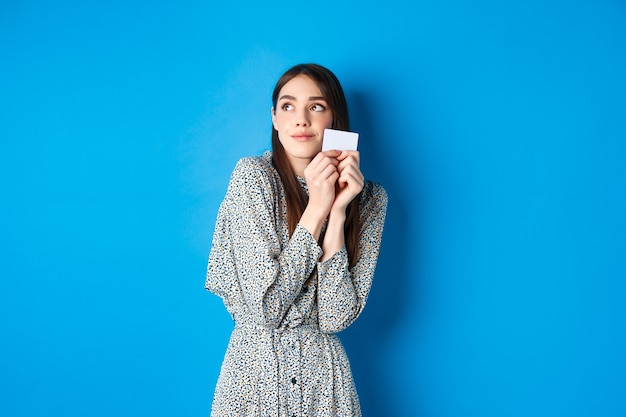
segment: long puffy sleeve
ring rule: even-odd
[[[318,276],[318,306],[319,324],[322,331],[330,333],[338,332],[346,328],[355,321],[364,308],[371,286],[380,249],[388,199],[387,192],[379,185],[368,181],[362,192],[360,214],[361,227],[359,243],[359,257],[353,268],[349,270],[348,256],[345,246],[330,258],[317,264]]]
[[[284,232],[278,223],[280,216],[276,212],[283,209],[276,199],[282,198],[282,190],[259,160],[254,158],[242,158],[234,169],[225,198],[219,208],[207,270],[206,288],[221,297],[235,321],[244,320],[268,328],[277,328],[288,310],[302,289],[302,285],[315,268],[323,250],[306,229],[298,225],[290,239],[281,247],[280,234]]]

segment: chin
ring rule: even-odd
[[[286,148],[285,149],[286,152],[298,158],[306,158],[313,159],[321,150],[321,146],[314,144],[310,144],[307,146],[303,144],[299,144],[299,146]]]

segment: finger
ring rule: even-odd
[[[334,177],[334,179],[333,184],[339,176],[339,174],[336,168],[333,164],[328,164],[320,173],[319,178],[322,180],[329,180]]]
[[[344,169],[345,167],[350,165],[358,168],[360,164],[359,162],[358,155],[348,155],[343,159],[339,159],[338,157],[339,162],[338,167],[340,169]]]
[[[341,184],[349,185],[347,184],[358,182],[358,176],[356,173],[348,171],[344,171],[339,174],[339,177],[338,182]]]
[[[349,172],[356,176],[357,177],[362,177],[362,173],[359,166],[353,161],[349,162],[346,162],[345,160],[341,162],[337,168],[340,173]]]
[[[336,167],[339,163],[339,162],[336,158],[325,153],[320,153],[321,154],[318,154],[319,158],[317,162],[318,165],[325,168],[326,165],[331,164]]]
[[[342,152],[338,150],[327,150],[329,151],[319,152],[331,158],[336,158],[342,154]]]
[[[335,170],[338,163],[335,159],[329,158],[325,156],[320,153],[311,161],[305,170],[305,177],[310,179],[318,176],[321,172],[325,170],[327,166],[332,166]]]
[[[340,161],[342,161],[350,157],[353,157],[359,164],[360,160],[360,155],[359,151],[345,150],[344,149],[336,158]]]
[[[324,154],[320,152],[312,159],[307,168],[309,168],[309,167],[313,170],[315,170],[326,158]]]
[[[340,184],[346,184],[352,186],[363,187],[364,183],[364,177],[361,172],[353,169],[350,166],[349,168],[341,172],[338,180]]]

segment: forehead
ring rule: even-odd
[[[318,98],[323,96],[322,92],[314,81],[310,77],[300,74],[288,81],[281,89],[279,94],[279,98],[285,95],[292,96],[296,98],[305,98],[314,97]]]

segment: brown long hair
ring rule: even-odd
[[[280,77],[273,91],[272,102],[275,110],[279,94],[285,84],[298,75],[305,75],[312,79],[319,89],[329,106],[333,116],[332,128],[339,130],[349,130],[349,120],[347,102],[343,90],[337,77],[328,69],[316,64],[299,64],[289,69]],[[285,151],[279,139],[277,130],[272,127],[272,139],[273,165],[281,177],[285,190],[288,226],[290,235],[293,233],[308,203],[308,197],[305,191],[301,187],[289,162]],[[360,228],[359,209],[360,193],[348,206],[346,210],[346,220],[344,226],[345,241],[350,268],[355,265],[359,255],[359,238]]]

